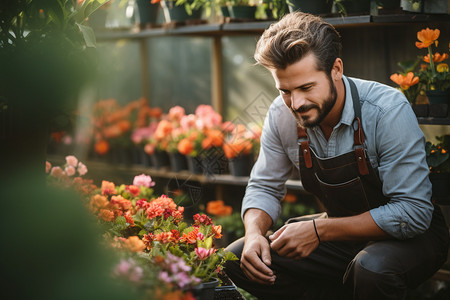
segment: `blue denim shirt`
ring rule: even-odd
[[[365,143],[372,166],[378,171],[382,184],[382,193],[391,200],[385,205],[370,210],[371,215],[378,226],[387,233],[398,239],[407,239],[423,232],[428,228],[432,218],[433,206],[431,202],[431,184],[428,177],[429,170],[426,162],[425,147],[425,138],[408,101],[400,91],[380,83],[352,78],[357,86],[361,104],[362,124],[366,139]],[[285,183],[290,176],[293,167],[298,168],[298,153],[296,121],[280,96],[273,101],[265,119],[262,133],[260,154],[252,170],[242,205],[242,217],[248,208],[258,208],[269,214],[275,223],[281,212],[280,200],[286,195]],[[353,147],[353,130],[351,125],[355,115],[352,103],[352,96],[347,78],[343,76],[346,94],[341,120],[334,128],[328,142],[319,127],[307,129],[310,145],[321,158],[336,156],[351,151]]]

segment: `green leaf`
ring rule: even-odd
[[[96,40],[94,32],[90,27],[76,23],[82,33],[87,47],[91,47],[95,48],[96,46]]]

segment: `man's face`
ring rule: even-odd
[[[327,116],[335,104],[337,97],[336,87],[331,81],[330,77],[323,72],[316,69],[316,62],[313,54],[309,54],[297,62],[290,65],[285,69],[279,70],[271,70],[272,75],[276,83],[276,86],[284,100],[286,104],[292,111],[298,122],[304,127],[313,127],[319,125]]]

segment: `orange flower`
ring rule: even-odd
[[[137,236],[130,236],[124,243],[125,248],[133,252],[140,252],[144,251],[145,248],[146,250],[146,246],[142,240]]]
[[[212,201],[209,201],[207,204],[206,210],[208,214],[210,214],[218,216],[226,216],[231,214],[232,212],[232,207],[230,206],[225,205],[223,200],[216,200]]]
[[[149,112],[149,116],[153,118],[159,119],[162,115],[162,109],[158,107],[154,108],[151,108]]]
[[[215,129],[211,129],[206,132],[207,138],[209,138],[213,147],[218,147],[222,146],[224,138],[223,132],[221,130]]]
[[[115,206],[113,207],[124,211],[129,210],[131,207],[132,209],[132,202],[126,199],[122,196],[120,195],[116,195],[118,196],[112,196],[110,203]]]
[[[92,196],[90,200],[89,207],[91,211],[95,213],[96,212],[102,208],[105,208],[109,203],[106,197],[105,196],[96,194],[97,195]]]
[[[192,231],[186,234],[187,233],[183,233],[183,235],[180,239],[181,242],[185,242],[189,244],[194,244],[197,242],[197,238],[198,234],[199,233],[198,228],[194,228]]]
[[[95,151],[100,155],[103,155],[109,152],[109,143],[105,140],[101,140],[97,142],[94,147]]]
[[[185,139],[180,140],[179,144],[178,142],[177,148],[180,153],[184,155],[188,155],[194,150],[194,146],[193,142],[189,139],[187,138],[183,138]]]
[[[295,203],[297,200],[297,196],[293,194],[289,194],[289,193],[285,195],[284,200],[285,202],[290,203]]]
[[[101,209],[99,215],[98,215],[100,219],[101,219],[108,222],[113,222],[115,218],[114,213],[114,212],[108,209]]]
[[[408,72],[406,76],[401,74],[392,74],[390,78],[393,82],[397,83],[401,88],[401,89],[406,90],[411,86],[412,86],[418,83],[419,81],[419,77],[416,76],[415,77],[413,72]]]
[[[152,144],[147,144],[144,146],[144,150],[147,154],[152,155],[155,151],[156,146]]]
[[[252,144],[249,140],[241,138],[228,143],[225,143],[223,146],[224,153],[227,158],[230,159],[234,158],[242,154],[244,155],[249,154],[252,148]]]
[[[158,241],[165,244],[170,243],[176,243],[177,241],[177,236],[172,232],[163,232],[158,234],[157,233],[154,237],[154,240]]]
[[[170,121],[166,120],[161,120],[158,124],[156,131],[155,130],[154,136],[157,140],[161,140],[170,134],[172,130],[172,125]]]
[[[432,30],[434,29],[425,28],[427,29],[423,29],[417,33],[417,38],[420,42],[415,41],[417,42],[415,44],[417,48],[422,49],[422,48],[426,48],[431,45],[438,39],[440,34],[440,30],[438,29]]]
[[[117,193],[115,189],[115,184],[112,182],[107,181],[103,180],[102,182],[101,189],[103,195],[110,195],[115,194]]]
[[[220,225],[214,226],[216,225],[212,225],[213,229],[214,238],[216,239],[220,239],[223,235],[221,234],[222,230],[222,226]]]
[[[433,62],[438,63],[439,63],[448,58],[448,54],[444,53],[442,55],[439,53],[435,53],[433,56]],[[425,57],[424,55],[423,61],[430,63],[429,53]]]

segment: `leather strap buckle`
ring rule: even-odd
[[[309,147],[309,142],[307,141],[304,141],[300,142],[301,149],[303,157],[305,162],[305,166],[308,168],[311,168],[312,166],[312,162],[311,155]]]
[[[355,150],[356,159],[358,167],[359,174],[361,175],[365,175],[369,174],[369,171],[367,166],[365,152],[363,147],[357,147]]]

